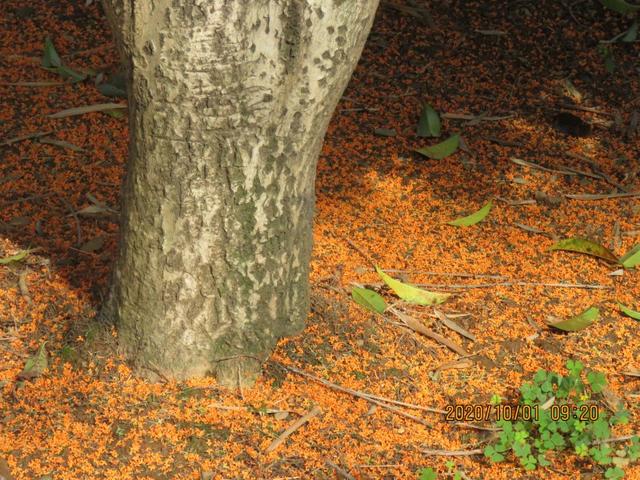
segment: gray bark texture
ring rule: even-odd
[[[330,117],[356,65],[372,23],[379,0],[104,0],[104,6],[129,75],[130,158],[123,192],[120,248],[111,291],[103,311],[118,323],[120,346],[137,367],[177,380],[214,373],[223,385],[251,384],[279,338],[301,331],[310,308],[308,279],[315,197],[314,184],[317,159]]]

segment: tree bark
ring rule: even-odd
[[[121,348],[136,366],[176,380],[214,373],[222,384],[251,384],[278,339],[302,330],[309,308],[308,274],[311,250],[316,162],[330,117],[356,65],[372,23],[378,0],[144,0],[104,0],[105,8],[129,76],[130,158],[123,192],[120,250],[105,314],[117,321]]]

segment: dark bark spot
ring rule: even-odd
[[[301,5],[297,2],[289,2],[286,9],[282,14],[283,34],[280,47],[284,58],[286,59],[286,71],[294,71],[291,67],[294,63],[299,54],[301,39],[303,15]]]
[[[152,41],[146,41],[143,50],[145,54],[151,56],[155,53],[155,49]]]

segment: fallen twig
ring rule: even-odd
[[[344,241],[365,259],[366,259],[369,264],[375,269],[376,265],[372,258],[362,250],[351,240],[345,237],[341,237]]]
[[[435,28],[435,24],[429,11],[424,8],[416,6],[410,6],[403,3],[399,3],[387,0],[387,1],[381,3],[382,6],[391,8],[411,16],[432,28]]]
[[[83,241],[80,221],[76,212],[74,208],[70,202],[65,198],[61,195],[58,195],[59,197],[67,207],[71,215],[74,219],[76,223],[77,245],[82,245]],[[82,251],[81,249],[77,251]],[[83,253],[88,253],[87,251]]]
[[[501,197],[496,197],[496,200],[504,202],[511,206],[528,205],[532,204],[536,204],[538,202],[534,199],[515,200],[511,200]]]
[[[614,251],[619,249],[622,245],[621,240],[621,231],[620,224],[619,220],[614,222],[613,232],[613,236],[611,245],[611,249]]]
[[[626,193],[597,194],[565,194],[565,197],[572,199],[581,200],[600,200],[604,199],[627,198],[640,197],[640,192],[628,192]]]
[[[357,480],[351,474],[336,464],[328,460],[325,463],[334,470],[337,476],[346,480]]]
[[[214,403],[215,404],[208,404],[209,407],[225,411],[243,411],[256,412],[255,408],[247,406],[231,406]],[[286,410],[282,410],[267,408],[265,409],[260,409],[258,413],[274,414],[285,413],[291,413]]]
[[[559,282],[554,283],[540,282],[515,281],[506,281],[502,282],[473,284],[434,284],[416,283],[411,285],[423,288],[446,289],[468,289],[483,288],[523,286],[539,286],[557,288],[573,288],[596,289],[612,289],[613,286],[598,284],[563,283]],[[385,284],[381,283],[367,283],[366,285],[376,288],[381,287]]]
[[[279,447],[288,437],[302,426],[313,418],[321,413],[321,409],[317,406],[314,406],[311,411],[304,415],[294,422],[277,438],[269,445],[265,451],[266,453],[270,453]]]
[[[36,132],[15,137],[11,138],[0,143],[0,146],[10,145],[14,143],[26,140],[42,137],[53,133],[53,131],[49,131],[45,132]]]
[[[553,238],[553,235],[535,227],[528,226],[520,223],[514,223],[514,226],[531,233],[538,234],[545,236],[549,238]]]
[[[590,443],[590,445],[598,445],[606,443],[617,443],[626,441],[630,440],[639,435],[640,435],[640,431],[632,434],[618,437],[613,437],[608,439],[598,440]]]
[[[60,111],[47,116],[50,118],[62,118],[90,113],[95,112],[101,112],[109,110],[123,109],[127,109],[127,104],[111,103],[104,103],[100,104],[97,104],[71,108]]]
[[[421,449],[420,451],[426,455],[443,456],[469,456],[483,454],[483,449],[461,450],[449,450],[427,449]]]
[[[33,195],[26,197],[16,199],[6,202],[0,206],[0,208],[3,208],[11,204],[25,202],[33,200],[38,199],[46,198],[55,194],[54,192],[40,195]]]
[[[70,82],[50,81],[22,81],[18,82],[0,82],[0,86],[11,86],[32,87],[41,87],[58,86],[67,84]]]
[[[472,278],[483,278],[500,279],[504,279],[508,277],[502,275],[492,274],[479,274],[456,272],[436,272],[432,271],[412,270],[390,269],[385,269],[385,272],[390,273],[396,273],[415,274],[435,276],[451,277]]]
[[[437,309],[434,309],[435,316],[445,325],[449,328],[455,331],[461,335],[475,342],[476,341],[476,337],[465,329],[456,323],[449,319],[445,313]]]
[[[596,162],[588,157],[578,154],[571,152],[565,152],[565,155],[586,162],[594,171],[602,179],[611,185],[617,188],[623,192],[628,192],[628,189],[614,180],[608,175],[600,170],[600,169]]]
[[[512,162],[522,166],[526,166],[532,168],[549,172],[553,173],[557,173],[567,175],[578,175],[578,173],[574,171],[549,168],[535,163],[526,161],[515,157],[511,157],[510,159]]]
[[[424,335],[444,345],[456,353],[464,356],[469,354],[459,345],[445,337],[429,329],[420,322],[412,317],[398,310],[393,307],[389,307],[388,310],[395,314],[407,327],[414,331]]]
[[[359,112],[363,111],[368,112],[374,112],[379,110],[379,108],[361,107],[356,107],[354,108],[350,108],[340,109],[340,112],[346,113],[347,112]]]
[[[614,116],[614,114],[607,112],[605,112],[593,107],[589,107],[570,104],[562,102],[555,103],[558,107],[570,110],[581,111],[593,113],[606,116]]]
[[[90,55],[101,51],[112,47],[109,43],[105,43],[105,44],[85,50],[81,50],[69,53],[64,56],[68,59],[79,56],[86,55]]]
[[[76,152],[82,152],[85,150],[78,146],[68,142],[51,138],[45,137],[39,140],[40,143],[53,145],[62,148],[66,148]]]
[[[499,427],[491,426],[484,426],[462,422],[456,422],[452,424],[460,427],[464,427],[478,430],[487,431],[498,432],[503,430]]]
[[[499,121],[514,118],[516,114],[511,114],[503,116],[488,116],[476,115],[457,113],[446,113],[446,112],[439,115],[443,118],[454,120],[467,120],[471,121],[475,120],[480,121]]]
[[[522,147],[526,146],[523,143],[504,140],[500,139],[496,137],[489,136],[485,136],[484,139],[491,142],[495,143],[499,145],[510,147]]]
[[[447,414],[445,410],[403,402],[348,388],[318,377],[297,368],[281,364],[276,364],[283,368],[297,374],[338,391],[340,391],[371,402],[386,408],[393,404],[406,407],[407,408],[441,414]],[[430,427],[432,427],[421,419],[421,423],[423,423]]]

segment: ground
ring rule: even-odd
[[[365,51],[330,125],[319,163],[312,267],[313,307],[305,332],[281,341],[256,388],[233,391],[220,390],[214,380],[149,383],[137,378],[109,348],[117,334],[92,323],[106,292],[116,249],[119,188],[127,155],[127,117],[97,112],[61,118],[47,116],[67,108],[124,100],[106,98],[93,85],[96,72],[115,73],[119,62],[101,10],[95,3],[5,0],[0,8],[0,260],[32,247],[26,258],[0,265],[0,474],[18,479],[154,479],[417,478],[417,471],[430,466],[443,478],[452,478],[447,462],[470,479],[603,478],[601,469],[569,452],[552,456],[552,466],[527,474],[513,459],[493,465],[482,455],[453,455],[455,450],[483,448],[491,439],[490,422],[472,422],[472,427],[445,421],[441,413],[398,406],[396,411],[357,397],[359,391],[438,410],[453,404],[487,404],[495,393],[515,403],[518,387],[542,368],[562,373],[568,358],[606,374],[612,394],[625,402],[632,422],[614,431],[617,437],[640,431],[640,322],[620,313],[616,301],[639,310],[640,292],[637,268],[610,275],[618,267],[592,256],[548,249],[558,239],[582,236],[623,254],[640,241],[640,203],[637,196],[611,196],[612,192],[640,192],[637,122],[640,100],[637,41],[599,44],[628,29],[632,20],[591,1],[383,1]],[[437,308],[473,335],[475,342],[443,326],[431,306],[394,305],[469,352],[462,358],[440,343],[405,328],[391,312],[376,316],[350,299],[354,284],[376,289],[391,303],[397,300],[372,269],[369,259],[399,279],[455,295]],[[59,85],[62,77],[39,66],[45,37],[49,35],[66,66],[95,73],[84,82]],[[582,331],[566,333],[548,327],[548,317],[568,318],[591,306],[600,307],[600,318]],[[415,128],[424,102],[442,115],[442,138],[418,138]],[[421,156],[413,150],[436,143],[457,132],[463,138],[461,149],[439,161]],[[495,206],[483,221],[465,229],[445,222],[476,211],[491,198]],[[26,362],[46,340],[47,370],[21,379]],[[273,449],[268,448],[291,424],[314,409],[312,417]],[[590,125],[585,132],[558,122],[558,112],[568,112]],[[626,467],[627,478],[640,478],[640,465]],[[603,55],[601,45],[609,45],[613,58]],[[585,199],[584,194],[605,194],[605,198]]]

